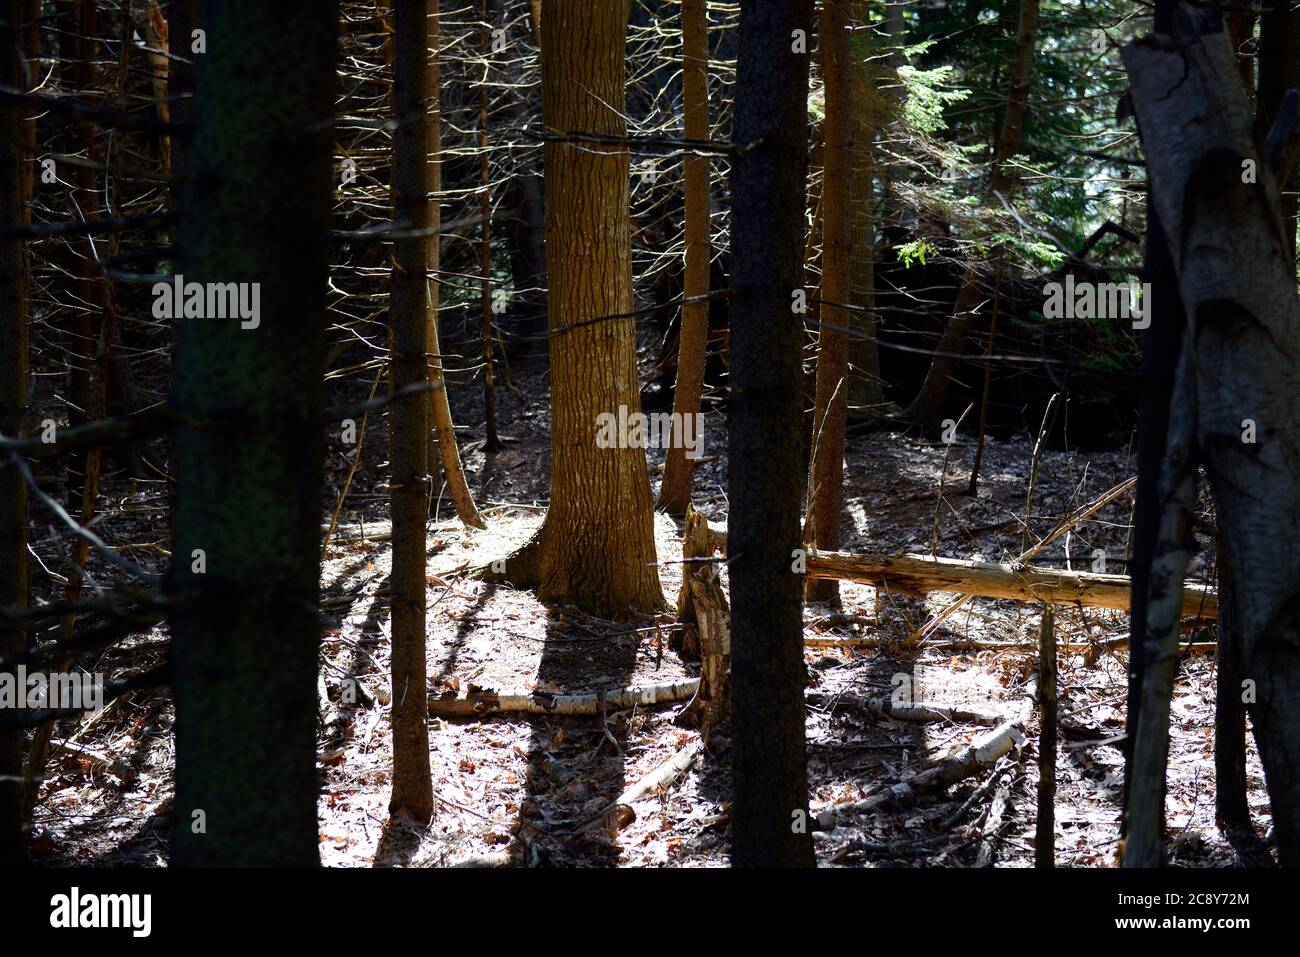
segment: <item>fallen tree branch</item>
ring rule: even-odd
[[[1038,641],[1003,641],[960,638],[942,641],[928,641],[921,644],[920,648],[947,651],[1007,651],[1033,649],[1038,647]],[[833,637],[805,637],[805,646],[813,648],[872,648],[904,643],[897,639],[874,637],[839,638]],[[1126,648],[1129,644],[1129,636],[1125,635],[1088,642],[1058,642],[1058,650],[1063,653],[1087,652],[1096,649]],[[1180,642],[1179,653],[1215,653],[1219,646],[1216,641]]]
[[[1025,739],[1024,729],[1035,693],[1031,682],[1031,693],[1017,715],[979,736],[966,746],[902,781],[877,791],[861,799],[827,807],[814,816],[814,827],[820,830],[832,830],[842,821],[854,815],[870,812],[886,806],[902,807],[910,805],[923,793],[944,789],[959,781],[992,767],[1015,747],[1020,746]]]
[[[900,704],[888,696],[869,697],[847,694],[829,694],[814,692],[806,696],[809,703],[825,706],[842,706],[865,712],[877,717],[916,722],[951,721],[991,725],[998,725],[1006,720],[1007,715],[997,712],[934,704]]]
[[[685,748],[675,753],[632,786],[626,789],[605,809],[582,828],[590,828],[599,823],[604,823],[612,834],[631,823],[637,817],[632,805],[661,788],[670,785],[686,772],[703,751],[703,741],[698,739]]]
[[[893,591],[923,595],[935,591],[956,592],[973,596],[1128,610],[1130,598],[1130,579],[1126,576],[1063,571],[1038,567],[912,555],[892,556],[838,552],[819,552],[807,556],[807,576],[814,578],[830,578],[887,586]],[[1217,615],[1217,598],[1212,588],[1187,581],[1182,592],[1181,616],[1214,619]]]
[[[477,717],[500,713],[576,715],[596,715],[609,708],[623,709],[689,700],[695,693],[700,679],[692,679],[572,695],[555,695],[536,692],[503,692],[488,690],[475,690],[464,696],[430,696],[429,701],[429,714],[447,717]]]
[[[923,596],[930,592],[955,592],[976,597],[997,598],[1060,605],[1086,606],[1128,610],[1130,599],[1130,580],[1128,576],[1065,571],[1021,564],[984,562],[914,555],[891,556],[869,553],[807,551],[806,573],[809,578],[837,579],[889,587],[892,591]],[[1209,620],[1217,619],[1217,594],[1213,588],[1193,582],[1183,584],[1181,615]],[[726,554],[727,529],[711,523],[708,529],[713,546]]]

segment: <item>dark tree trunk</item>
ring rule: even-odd
[[[1172,44],[1132,42],[1122,50],[1156,204],[1175,265],[1188,322],[1171,408],[1170,428],[1191,416],[1199,451],[1214,492],[1224,559],[1239,575],[1233,580],[1229,618],[1251,694],[1247,701],[1269,791],[1280,864],[1300,866],[1300,583],[1300,495],[1294,480],[1300,460],[1293,438],[1300,429],[1300,413],[1292,390],[1295,356],[1300,353],[1300,300],[1277,205],[1277,185],[1266,170],[1254,182],[1242,182],[1244,160],[1260,162],[1254,112],[1240,84],[1232,49],[1217,11],[1183,6],[1176,11]],[[1135,852],[1137,821],[1132,816],[1125,863],[1144,863],[1155,857],[1149,836],[1139,854]],[[1134,751],[1135,784],[1129,804],[1131,816],[1136,797],[1143,735]],[[1156,696],[1145,694],[1139,730],[1157,725],[1146,713]],[[1157,588],[1152,587],[1148,618],[1155,618]],[[1150,659],[1144,686],[1155,687]],[[1168,642],[1159,660],[1166,669]],[[1172,672],[1157,675],[1171,683]]]
[[[1132,745],[1137,733],[1145,661],[1142,637],[1146,634],[1150,571],[1158,527],[1159,509],[1157,486],[1168,434],[1169,406],[1185,320],[1174,267],[1155,206],[1148,201],[1145,257],[1143,280],[1151,284],[1150,324],[1142,334],[1142,377],[1145,387],[1141,390],[1139,402],[1138,480],[1135,496],[1134,522],[1129,561],[1132,594],[1131,603],[1123,801],[1127,808],[1132,776]],[[1178,0],[1158,0],[1154,32],[1167,34],[1171,30],[1173,10]],[[1127,833],[1127,820],[1121,821],[1121,833]]]
[[[28,383],[27,329],[28,319],[28,262],[26,242],[20,238],[0,239],[0,435],[17,438],[22,430]],[[0,607],[26,607],[28,600],[27,525],[27,486],[15,466],[0,458]],[[24,155],[27,124],[21,110],[0,108],[0,225],[21,225],[27,220],[26,184],[32,156]],[[15,866],[24,859],[23,842],[20,830],[24,731],[20,728],[0,731],[0,866]],[[21,67],[23,0],[5,0],[0,6],[0,84],[22,90],[29,86]],[[27,635],[23,630],[0,630],[0,655],[16,654],[26,649]]]
[[[170,590],[201,589],[206,601],[172,619],[176,710],[176,785],[173,863],[191,866],[316,865],[319,861],[317,830],[316,687],[320,626],[317,616],[323,440],[317,423],[323,404],[328,238],[333,187],[331,171],[338,9],[334,0],[203,0],[199,8],[208,50],[197,57],[192,144],[182,214],[180,267],[187,282],[260,283],[260,319],[255,329],[230,318],[181,319],[171,404],[203,427],[178,429],[176,440],[177,513]],[[196,570],[199,551],[207,568]]]
[[[429,431],[428,396],[416,393],[394,401],[389,411],[390,464],[390,511],[392,522],[391,708],[394,764],[390,813],[404,813],[420,825],[429,822],[433,808],[427,721],[426,602],[426,526],[430,494],[427,467]],[[427,0],[399,0],[393,4],[394,32],[394,107],[396,124],[391,185],[395,221],[416,232],[427,230],[430,220],[428,143],[430,118],[427,112],[429,34]],[[428,320],[428,238],[419,235],[394,242],[390,306],[391,392],[427,384]]]
[[[168,7],[168,51],[173,57],[169,60],[168,95],[171,121],[177,123],[186,123],[190,118],[194,76],[194,55],[192,51],[192,32],[198,27],[197,0],[172,0]],[[173,174],[182,173],[185,167],[185,136],[183,132],[171,136],[171,166]]]
[[[1251,827],[1246,770],[1244,680],[1241,664],[1241,644],[1231,612],[1235,585],[1233,573],[1220,546],[1217,564],[1219,607],[1218,638],[1216,659],[1215,764],[1216,800],[1216,821],[1221,828],[1247,830]]]
[[[792,292],[802,284],[807,136],[808,54],[792,50],[796,30],[806,39],[812,36],[812,0],[743,0],[741,10],[734,139],[755,148],[736,157],[733,168],[731,401],[729,431],[729,543],[733,630],[732,659],[733,769],[732,862],[738,866],[812,866],[814,861],[807,811],[802,614],[802,579],[792,562],[800,546],[802,415],[800,402],[802,327],[792,309]]]

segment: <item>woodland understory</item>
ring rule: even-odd
[[[321,862],[328,866],[726,866],[730,744],[724,727],[680,779],[632,804],[636,819],[616,829],[589,826],[618,796],[698,737],[671,722],[685,702],[616,710],[597,717],[517,715],[434,719],[429,736],[437,812],[429,829],[392,823],[387,810],[392,761],[387,711],[389,542],[382,472],[386,448],[380,419],[363,443],[345,518],[324,555],[324,675],[356,677],[365,691],[357,705],[321,704]],[[507,393],[499,405],[505,449],[490,455],[471,439],[464,461],[489,529],[464,528],[445,499],[428,541],[430,692],[463,694],[472,687],[570,694],[671,682],[698,674],[698,666],[666,647],[675,615],[607,621],[571,608],[546,608],[527,592],[484,584],[465,573],[527,540],[545,507],[548,412],[544,366],[511,370],[526,403]],[[805,610],[810,795],[812,811],[898,781],[986,728],[962,720],[920,723],[863,713],[851,700],[891,693],[899,673],[913,677],[930,703],[997,711],[1016,705],[1033,670],[1041,615],[1033,605],[988,599],[974,601],[914,649],[905,639],[952,596],[878,596],[872,586],[844,583],[841,610],[811,603]],[[846,460],[846,550],[929,553],[937,527],[939,556],[1004,560],[1019,553],[1032,444],[1029,435],[988,442],[977,498],[965,496],[973,443],[948,446],[887,432],[850,440]],[[112,707],[59,756],[36,816],[40,859],[49,864],[164,866],[171,826],[172,710],[165,692],[139,692]],[[1123,711],[1128,620],[1121,610],[1058,609],[1058,640],[1078,646],[1061,657],[1060,698],[1063,729],[1057,791],[1057,850],[1060,866],[1113,866],[1121,803]],[[1002,866],[1033,866],[1037,761],[1032,739],[988,772],[909,807],[848,822],[815,842],[819,866],[973,866],[981,859]],[[1173,701],[1168,801],[1173,866],[1217,867],[1259,863],[1237,853],[1215,825],[1213,765],[1214,654],[1186,653]],[[1031,526],[1038,534],[1133,472],[1133,454],[1122,450],[1090,453],[1043,452],[1035,486]],[[1045,566],[1087,568],[1097,546],[1122,554],[1132,501],[1123,497],[1040,560]],[[102,532],[124,543],[148,540],[159,485],[114,482]],[[706,446],[696,502],[712,521],[726,521],[725,454]],[[674,595],[680,581],[680,524],[661,514],[655,526],[666,593]],[[1249,803],[1258,826],[1269,825],[1267,796],[1253,743],[1248,754]],[[157,628],[115,652],[140,667],[156,659],[166,634]],[[479,391],[452,388],[454,412],[464,422],[482,415]],[[1207,523],[1189,578],[1213,581]],[[332,486],[339,487],[351,466],[341,445],[331,451]],[[1006,650],[960,650],[946,642],[1019,642]],[[988,821],[994,797],[1006,790],[1001,820]],[[662,453],[651,449],[652,479],[658,485]]]

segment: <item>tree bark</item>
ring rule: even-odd
[[[731,398],[729,433],[730,570],[733,610],[732,678],[733,762],[732,861],[735,866],[813,866],[814,858],[809,825],[803,693],[802,581],[792,565],[800,545],[800,489],[803,425],[800,404],[802,327],[791,309],[793,291],[801,287],[807,156],[808,39],[813,34],[812,0],[789,0],[779,5],[761,0],[742,0],[734,123],[736,142],[755,145],[733,162]]]
[[[658,609],[665,605],[655,560],[653,502],[643,448],[601,448],[597,442],[601,414],[636,413],[640,408],[633,318],[625,318],[632,310],[628,156],[623,147],[551,140],[544,146],[549,303],[552,428],[550,507],[540,532],[507,562],[503,577],[517,585],[536,585],[541,601],[576,605],[598,615]],[[629,0],[548,0],[542,23],[543,117],[546,126],[553,131],[621,138],[627,132],[622,113]]]
[[[479,151],[481,236],[480,241],[480,310],[484,379],[484,404],[485,452],[497,453],[504,447],[498,434],[494,364],[491,273],[491,184],[489,162],[489,106],[490,96],[488,84],[491,52],[489,0],[481,0],[480,15],[482,20],[479,54],[483,64],[483,73],[478,84],[479,112],[478,147]]]
[[[872,309],[874,305],[875,223],[874,181],[875,177],[874,143],[877,129],[882,121],[882,101],[877,88],[879,69],[874,58],[876,49],[863,38],[869,21],[867,0],[852,0],[852,21],[856,33],[850,50],[852,77],[851,111],[853,118],[853,180],[851,204],[852,231],[851,302],[856,308],[848,318],[849,325],[858,333],[849,340],[848,416],[856,418],[876,418],[884,412],[885,406],[877,340],[877,318]]]
[[[1186,349],[1180,352],[1171,401],[1167,445],[1157,489],[1159,523],[1150,566],[1147,593],[1147,626],[1141,637],[1144,666],[1135,739],[1130,743],[1129,782],[1125,812],[1126,830],[1123,862],[1126,867],[1156,867],[1164,862],[1165,797],[1169,739],[1170,704],[1179,662],[1177,650],[1182,592],[1177,586],[1183,579],[1191,551],[1196,491],[1194,418],[1195,406],[1192,359]]]
[[[187,282],[260,283],[260,317],[256,329],[231,319],[182,318],[170,404],[204,426],[178,429],[174,448],[178,504],[169,587],[172,592],[202,589],[205,600],[172,616],[172,655],[176,709],[176,788],[172,863],[191,866],[318,865],[316,760],[319,572],[323,438],[318,422],[323,406],[327,273],[332,197],[332,127],[337,49],[337,4],[331,0],[202,0],[199,9],[208,51],[197,56],[192,148],[181,216],[181,268]]]
[[[832,578],[873,584],[906,594],[920,595],[939,590],[983,597],[1042,602],[1050,604],[1125,609],[1130,606],[1130,582],[1126,576],[1061,571],[1037,567],[910,555],[894,556],[837,552],[820,552],[807,556],[807,575],[811,578]],[[1207,587],[1187,582],[1180,593],[1177,610],[1180,617],[1212,619],[1219,608],[1215,594]]]
[[[679,353],[672,411],[684,417],[700,413],[706,358],[710,302],[689,302],[694,298],[706,296],[710,291],[711,230],[710,211],[710,158],[705,154],[687,152],[684,157],[685,219],[684,286]],[[709,139],[707,0],[683,0],[681,15],[684,116],[684,137],[689,140]],[[690,503],[694,461],[686,457],[686,449],[679,442],[668,449],[657,508],[677,517],[684,516]]]
[[[1038,868],[1051,868],[1055,866],[1054,804],[1056,795],[1056,780],[1058,713],[1056,642],[1053,614],[1050,606],[1044,606],[1040,632],[1038,687],[1040,714],[1039,757],[1039,778],[1037,796],[1035,863]]]
[[[854,67],[849,40],[849,0],[823,0],[819,23],[819,60],[825,95],[822,202],[823,231],[818,345],[807,522],[811,527],[811,540],[817,549],[838,549],[841,535],[848,364],[848,338],[845,331],[852,323],[850,310],[842,308],[852,300],[853,228],[854,129],[852,96]],[[833,579],[807,579],[805,600],[838,603],[838,585]]]
[[[1251,825],[1246,764],[1246,713],[1243,698],[1244,687],[1240,658],[1240,644],[1231,615],[1232,593],[1235,586],[1233,571],[1227,564],[1220,544],[1217,564],[1219,588],[1221,598],[1216,656],[1215,764],[1216,806],[1216,823],[1223,829],[1249,829]]]
[[[439,329],[440,286],[437,275],[440,267],[440,245],[439,230],[441,219],[439,196],[442,188],[441,127],[441,98],[438,61],[440,38],[437,0],[431,0],[428,33],[428,68],[429,112],[432,118],[428,126],[428,173],[427,192],[433,199],[428,205],[429,238],[427,244],[427,265],[428,379],[434,387],[428,394],[429,415],[434,432],[433,440],[428,443],[427,469],[430,477],[438,475],[440,469],[458,516],[464,525],[479,528],[486,527],[477,509],[466,477],[455,434],[442,358]]]
[[[1214,14],[1181,7],[1175,15],[1174,44],[1132,43],[1122,51],[1149,167],[1153,195],[1173,257],[1189,321],[1184,350],[1194,371],[1195,434],[1215,496],[1225,560],[1236,573],[1229,612],[1241,647],[1242,671],[1257,697],[1248,704],[1269,789],[1280,864],[1300,866],[1300,529],[1300,490],[1292,479],[1300,470],[1300,457],[1293,440],[1300,423],[1291,382],[1296,354],[1300,356],[1300,307],[1289,248],[1278,211],[1276,183],[1254,144],[1254,113],[1241,86],[1228,36]],[[1245,161],[1257,162],[1257,181],[1242,182]]]
[[[393,743],[393,783],[389,809],[392,815],[404,814],[419,825],[429,822],[433,811],[426,703],[426,526],[429,504],[429,477],[427,473],[428,397],[414,393],[389,405],[390,471],[390,510],[392,525],[391,609],[391,716]],[[431,119],[427,110],[429,33],[427,0],[393,2],[393,93],[395,120],[391,185],[395,222],[414,232],[426,231],[430,224],[428,136]],[[429,340],[428,241],[423,235],[394,241],[390,302],[390,393],[427,384]]]
[[[21,436],[27,400],[28,378],[28,249],[24,239],[0,239],[0,434],[13,438]],[[25,608],[28,602],[27,521],[27,487],[17,468],[8,461],[0,461],[0,607]],[[28,139],[24,111],[8,107],[0,112],[0,225],[25,225],[28,219],[28,187],[33,156],[24,154]],[[25,857],[21,826],[21,784],[25,731],[20,727],[0,731],[0,866],[16,867]],[[30,87],[22,67],[24,0],[4,0],[0,7],[0,83],[17,90]],[[0,655],[16,655],[27,648],[27,633],[22,629],[0,631]]]
[[[72,272],[75,278],[76,300],[73,304],[69,344],[69,393],[68,414],[70,428],[84,425],[96,418],[96,386],[94,372],[99,329],[95,319],[103,320],[103,289],[96,276],[96,250],[94,237],[88,235],[73,244]],[[62,79],[76,97],[90,102],[96,77],[95,62],[98,51],[96,5],[94,0],[71,0],[63,5],[60,16],[61,34],[59,39]],[[75,450],[69,455],[67,491],[69,513],[84,518],[87,487],[94,487],[99,461],[100,449]],[[100,208],[95,169],[79,164],[73,173],[78,216],[93,220]],[[81,152],[88,161],[95,158],[95,126],[83,122],[72,127],[70,152]]]

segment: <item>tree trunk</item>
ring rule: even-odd
[[[103,321],[103,289],[97,278],[96,238],[88,235],[73,244],[72,272],[75,278],[75,300],[71,305],[72,314],[69,347],[69,425],[75,428],[96,419],[96,388],[94,372],[99,325],[95,320]],[[96,72],[94,63],[98,53],[96,5],[94,0],[70,0],[61,11],[60,55],[64,60],[60,69],[65,84],[81,101],[92,102]],[[87,486],[93,486],[101,452],[97,449],[74,450],[68,458],[68,510],[73,516],[84,517]],[[94,168],[78,164],[73,173],[78,217],[94,219],[100,207]],[[94,160],[95,127],[87,122],[73,125],[69,152],[81,152],[87,160]]]
[[[729,438],[729,542],[733,640],[732,651],[733,780],[732,861],[735,866],[813,866],[808,803],[803,692],[802,581],[792,564],[800,546],[800,469],[804,422],[799,402],[803,329],[791,309],[793,289],[801,288],[807,154],[808,39],[813,34],[812,0],[742,0],[734,123],[736,142],[758,145],[735,157],[733,165],[731,398]]]
[[[28,251],[23,238],[0,239],[0,434],[14,439],[22,434],[28,387]],[[16,466],[6,461],[0,461],[0,607],[25,608],[28,602],[27,517],[27,487]],[[24,154],[28,139],[24,113],[16,108],[0,109],[0,225],[24,225],[28,219],[27,185],[34,156]],[[0,866],[15,867],[25,859],[21,829],[21,784],[25,731],[21,728],[0,730]],[[21,0],[4,0],[0,7],[0,84],[23,91],[31,86],[22,69],[22,29],[25,3]],[[0,631],[0,655],[18,654],[27,648],[27,632],[16,629]]]
[[[1139,41],[1123,49],[1131,93],[1149,165],[1152,192],[1174,260],[1189,321],[1185,349],[1194,372],[1196,437],[1215,496],[1225,560],[1237,572],[1228,613],[1240,643],[1243,675],[1254,695],[1249,708],[1270,793],[1279,861],[1285,866],[1300,866],[1300,530],[1299,453],[1292,439],[1300,428],[1300,412],[1293,395],[1294,357],[1300,353],[1300,307],[1288,244],[1277,208],[1277,186],[1253,143],[1253,112],[1238,79],[1232,47],[1215,13],[1178,9],[1171,48]],[[1257,161],[1258,181],[1243,183],[1243,162]]]
[[[902,417],[909,423],[928,433],[935,431],[941,421],[949,385],[975,321],[975,311],[982,294],[979,269],[968,267],[958,292],[953,315],[936,346],[936,353],[918,394]],[[1007,165],[1020,149],[1029,90],[1031,85],[1039,19],[1039,0],[1021,0],[1016,51],[1007,106],[996,146],[989,189],[990,196],[996,192],[1009,201],[1017,185],[1018,176]],[[995,250],[995,257],[1002,254],[1002,250]]]
[[[1175,368],[1182,343],[1185,317],[1172,259],[1155,204],[1148,202],[1143,279],[1151,284],[1150,323],[1141,338],[1143,388],[1139,400],[1138,480],[1136,489],[1129,564],[1132,588],[1130,634],[1138,637],[1147,633],[1147,596],[1159,518],[1157,487],[1166,447]],[[1144,641],[1130,642],[1124,750],[1125,760],[1123,806],[1127,808],[1133,773],[1132,744],[1137,739],[1145,664]],[[1177,0],[1157,0],[1153,33],[1168,35],[1172,28],[1172,16]],[[1127,834],[1127,817],[1122,818],[1120,834]]]
[[[547,253],[548,259],[552,430],[550,507],[540,532],[507,562],[503,577],[517,585],[535,584],[542,601],[577,605],[596,614],[658,609],[664,604],[655,558],[653,504],[644,449],[601,446],[597,441],[602,413],[618,418],[621,407],[630,415],[640,410],[633,318],[625,317],[633,310],[627,151],[621,146],[552,140],[545,143]],[[542,22],[543,123],[551,130],[621,139],[627,133],[623,117],[625,53],[629,0],[548,0]]]
[[[1131,639],[1131,648],[1140,641],[1144,663],[1140,703],[1130,750],[1127,802],[1125,810],[1126,834],[1123,862],[1126,867],[1156,867],[1164,862],[1165,799],[1169,738],[1169,716],[1173,687],[1178,668],[1179,615],[1183,599],[1182,583],[1190,555],[1196,494],[1193,366],[1186,348],[1180,353],[1171,400],[1167,443],[1157,485],[1158,527],[1149,569],[1145,632]]]
[[[479,103],[478,146],[479,150],[481,235],[480,244],[480,310],[484,377],[485,439],[484,450],[489,453],[498,452],[504,447],[498,433],[494,368],[491,272],[491,185],[489,161],[489,77],[491,50],[489,0],[482,0],[480,10],[482,22],[480,33],[480,55],[483,66],[483,74],[478,85]]]
[[[848,317],[849,325],[858,333],[849,339],[848,416],[869,419],[879,417],[885,409],[877,340],[877,316],[871,310],[874,305],[875,227],[874,190],[874,144],[876,131],[882,120],[882,103],[877,88],[878,67],[874,59],[875,48],[859,37],[851,46],[852,93],[850,109],[853,117],[853,178],[851,207],[852,229],[851,302],[856,308]],[[861,31],[869,22],[867,0],[852,0],[852,17],[855,29]]]
[[[849,0],[823,0],[819,23],[819,60],[825,94],[822,206],[823,235],[818,347],[807,521],[812,530],[811,541],[817,549],[837,549],[841,535],[848,364],[848,337],[845,331],[852,322],[850,311],[842,307],[851,303],[854,229],[852,209],[855,158],[852,92],[854,86],[849,33]],[[838,584],[832,579],[806,581],[806,600],[838,603]]]
[[[1251,825],[1246,764],[1246,715],[1243,697],[1244,687],[1240,656],[1240,644],[1231,615],[1232,594],[1235,587],[1233,571],[1227,564],[1220,544],[1217,564],[1219,593],[1221,597],[1216,655],[1215,763],[1216,804],[1216,822],[1220,828],[1249,830]]]
[[[710,160],[708,155],[688,152],[684,155],[685,205],[685,269],[681,328],[673,411],[684,417],[700,413],[706,357],[710,303],[706,300],[690,302],[693,298],[706,296],[710,291],[711,230],[710,213]],[[684,135],[689,140],[709,139],[707,0],[682,0]],[[677,443],[667,450],[658,507],[669,514],[682,517],[690,504],[694,460],[687,458],[684,446]]]
[[[1259,71],[1257,101],[1258,134],[1263,140],[1279,116],[1281,105],[1287,89],[1300,89],[1300,8],[1285,0],[1268,0],[1260,16],[1260,33],[1258,51]],[[1293,169],[1285,182],[1278,185],[1281,216],[1290,252],[1294,259],[1296,245],[1297,193],[1300,189],[1300,169]]]
[[[1058,714],[1057,669],[1057,651],[1053,613],[1050,606],[1044,606],[1040,630],[1038,688],[1040,715],[1039,754],[1039,779],[1037,791],[1037,812],[1035,834],[1035,865],[1040,868],[1051,868],[1055,866],[1055,814]]]
[[[393,742],[393,783],[389,811],[425,825],[432,817],[433,805],[427,721],[426,602],[426,526],[429,504],[429,477],[427,473],[428,398],[415,393],[396,400],[389,407],[390,469],[390,511],[392,523],[391,618],[391,715]],[[432,120],[427,111],[429,45],[428,0],[404,0],[393,3],[393,94],[395,121],[391,186],[395,222],[415,233],[430,227],[428,136]],[[390,295],[390,393],[428,383],[428,237],[419,235],[395,240]]]
[[[178,429],[174,454],[178,496],[170,590],[203,590],[204,602],[173,617],[172,661],[176,704],[176,785],[173,863],[192,866],[314,865],[318,863],[316,759],[319,571],[323,438],[318,424],[323,405],[327,270],[333,189],[332,146],[338,5],[330,0],[202,0],[199,9],[208,51],[197,56],[192,146],[181,226],[181,268],[187,282],[261,283],[258,325],[218,318],[181,319],[171,405],[204,426]]]
[[[439,331],[440,286],[437,274],[440,267],[440,203],[437,198],[442,188],[441,127],[441,99],[438,54],[440,39],[437,0],[431,0],[428,24],[428,81],[430,121],[427,128],[427,192],[434,199],[427,204],[430,235],[427,244],[427,280],[428,366],[427,375],[434,388],[428,394],[429,415],[434,432],[434,441],[428,441],[427,470],[431,478],[441,473],[461,522],[467,526],[482,528],[486,527],[477,509],[466,476],[457,443],[444,370]]]

